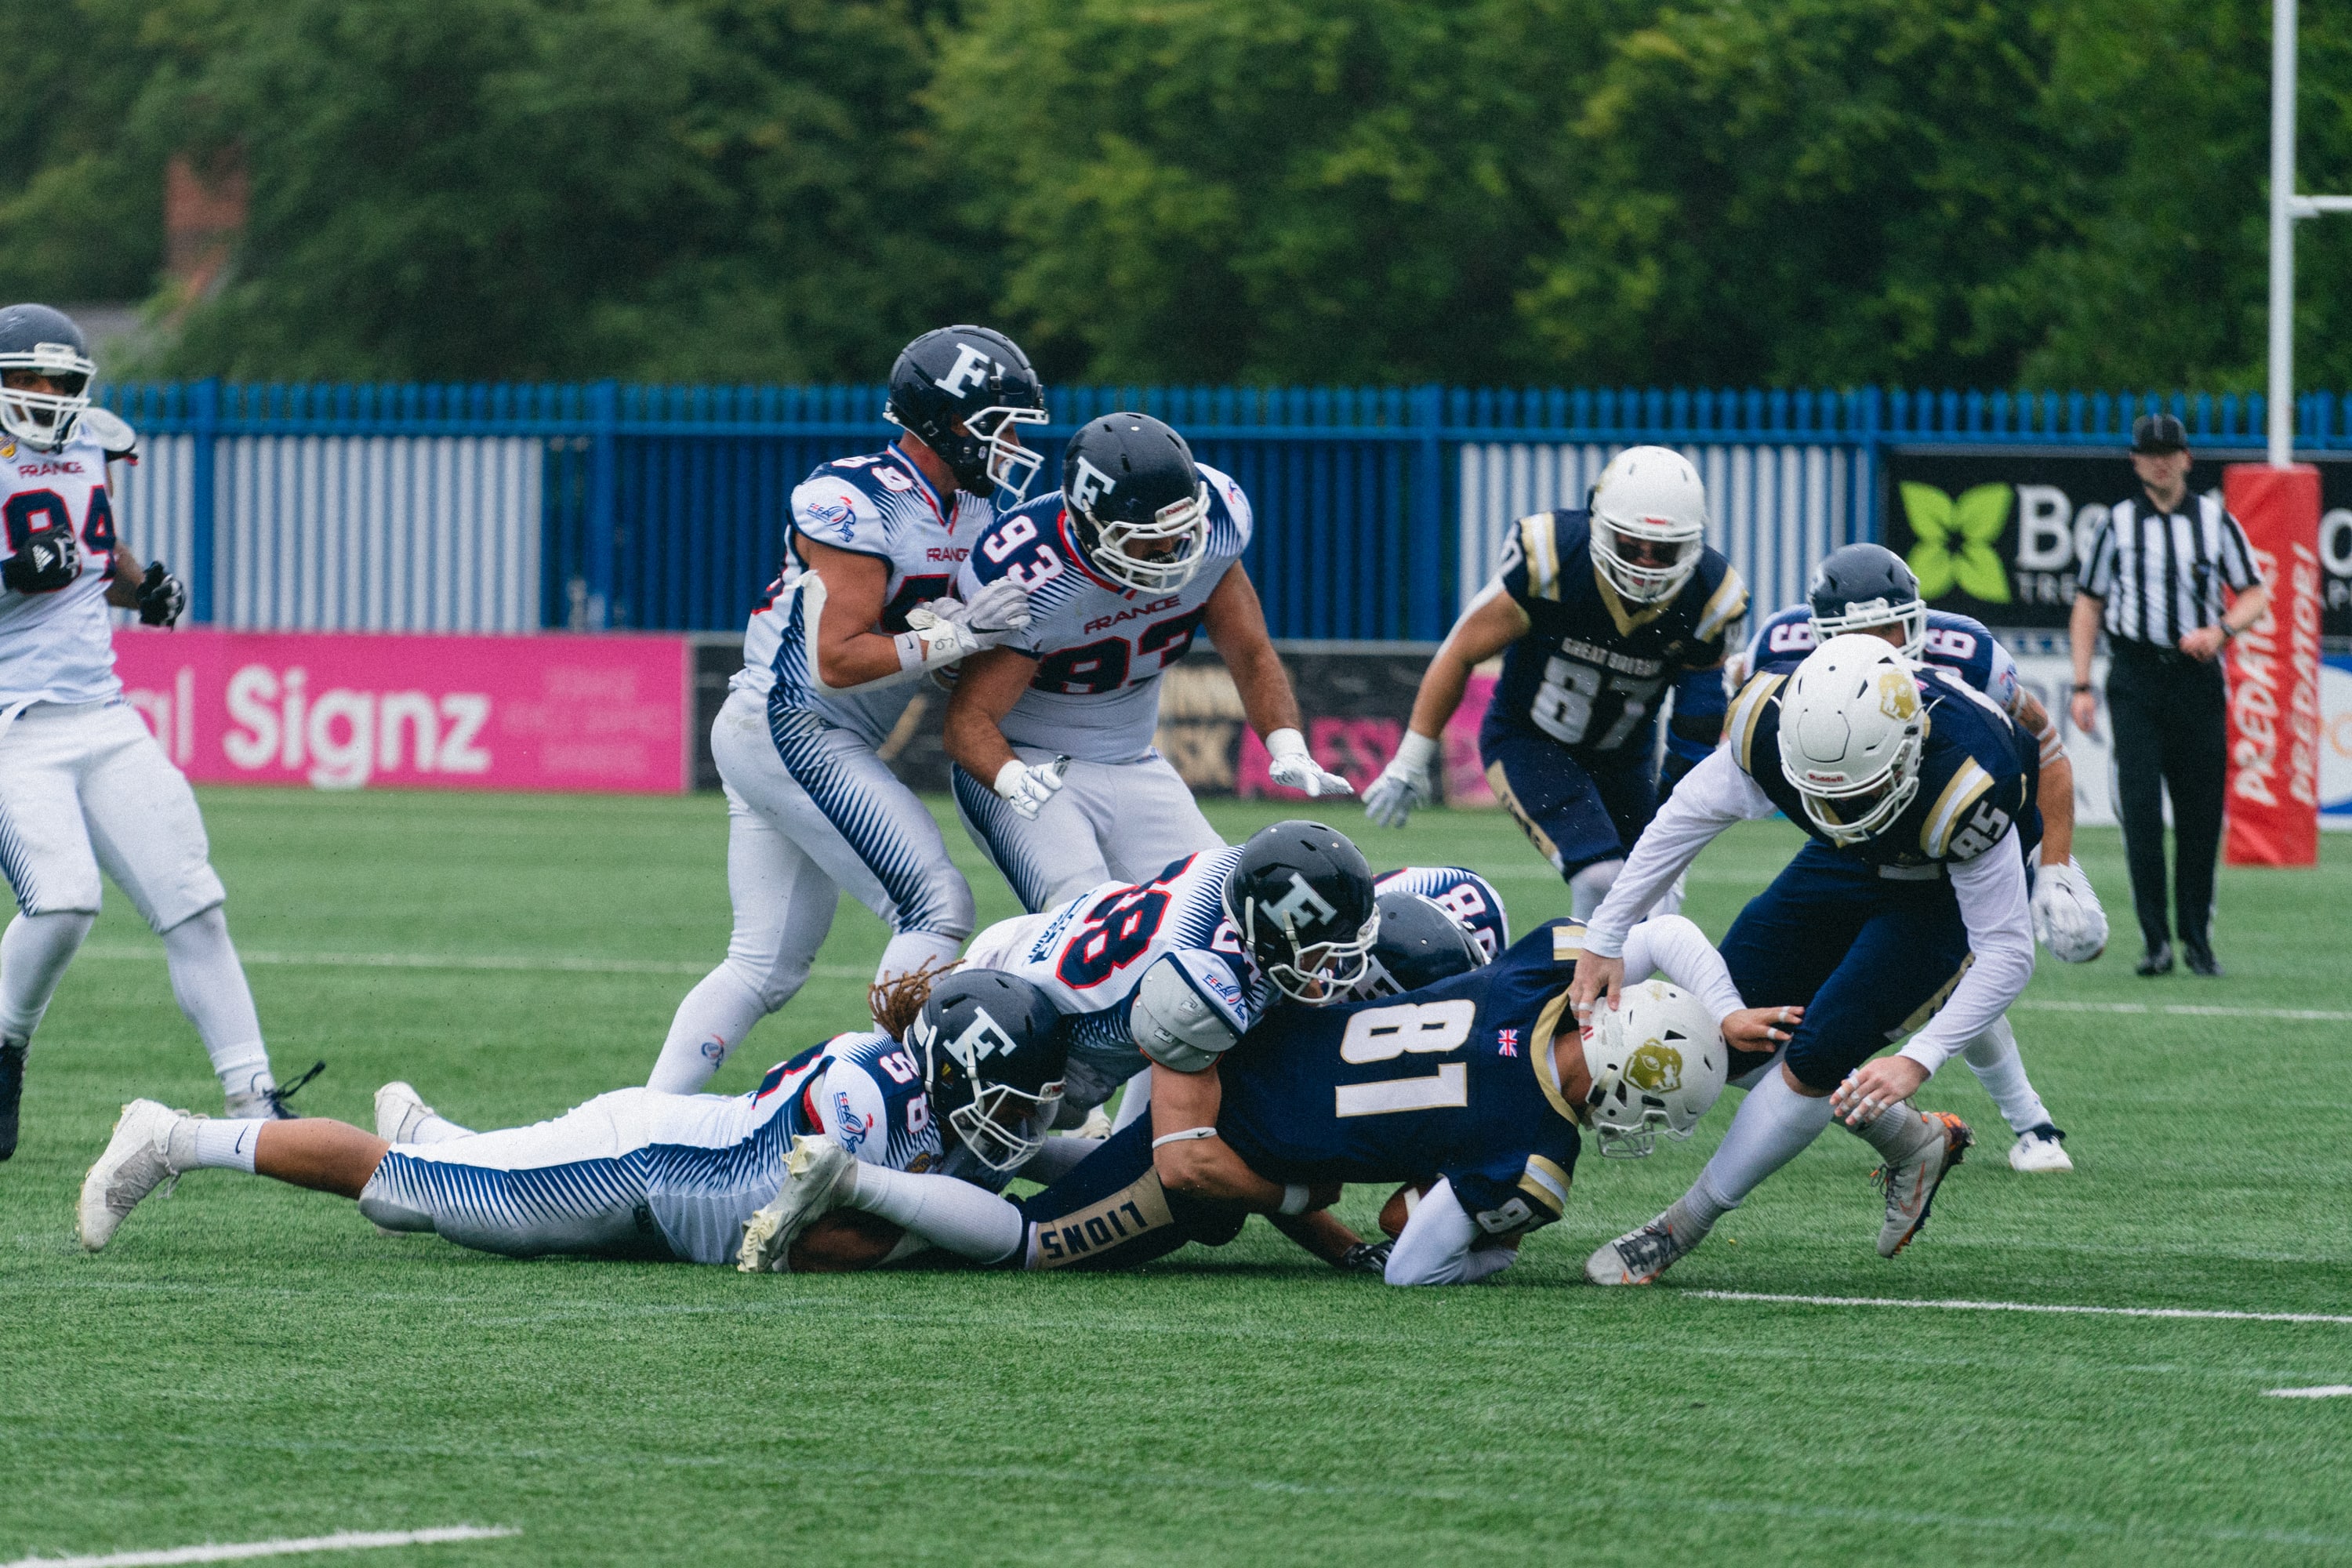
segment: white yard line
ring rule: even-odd
[[[2305,1313],[2274,1313],[2221,1310],[2168,1309],[1950,1300],[1868,1298],[1713,1290],[1685,1290],[1678,1294],[1692,1299],[1790,1304],[1896,1309],[2013,1312],[2033,1314],[2112,1316],[2170,1320],[2194,1320],[2352,1325],[2352,1315]]]
[[[2011,1004],[2013,1009],[2100,1014],[2161,1016],[2196,1017],[2255,1018],[2325,1022],[2352,1022],[2352,1012],[2310,1009],[2216,1006],[2212,1005],[2091,1002],[2026,998]]]
[[[246,964],[262,966],[446,970],[530,973],[624,973],[699,975],[709,973],[716,962],[652,960],[560,955],[515,955],[467,953],[310,952],[245,950],[238,954]],[[162,962],[164,956],[161,946],[91,944],[81,949],[81,955],[101,960]],[[829,978],[865,978],[872,972],[856,966],[817,964],[812,970],[815,975]]]
[[[462,1525],[402,1531],[341,1532],[328,1536],[282,1539],[252,1542],[207,1544],[118,1553],[50,1558],[29,1556],[4,1564],[0,1568],[138,1568],[142,1565],[199,1563],[287,1555],[503,1538],[520,1533],[513,1528],[486,1528]]]
[[[2318,1399],[2352,1396],[2352,1384],[2336,1384],[2297,1388],[2281,1388],[2265,1391],[2267,1396],[2283,1398]]]

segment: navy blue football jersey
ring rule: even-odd
[[[1737,762],[1790,821],[1838,852],[1883,867],[1924,867],[1971,859],[2000,840],[2013,824],[2027,851],[2041,839],[2041,820],[2035,800],[2039,749],[2007,713],[1947,668],[1914,667],[1914,683],[1927,718],[1918,790],[1910,803],[1887,827],[1861,844],[1837,847],[1815,828],[1804,810],[1802,797],[1781,766],[1779,739],[1784,675],[1766,672],[1752,679],[1732,703],[1725,730]]]
[[[1591,564],[1588,513],[1578,510],[1539,513],[1519,520],[1505,542],[1500,582],[1532,621],[1528,633],[1508,647],[1489,709],[1489,720],[1533,729],[1583,758],[1650,752],[1661,692],[1677,676],[1721,663],[1727,637],[1745,614],[1748,593],[1739,574],[1721,552],[1706,547],[1694,574],[1674,599],[1653,606],[1629,606]]]
[[[1949,669],[2011,714],[2016,713],[2021,686],[2015,661],[1984,625],[1972,617],[1930,609],[1921,662]],[[1759,626],[1748,647],[1748,674],[1790,673],[1819,645],[1809,605],[1798,604],[1776,613]]]
[[[1576,1028],[1565,1012],[1582,928],[1557,921],[1537,929],[1490,965],[1394,999],[1333,1006],[1277,1008],[1220,1060],[1220,1134],[1255,1172],[1280,1183],[1398,1182],[1444,1176],[1469,1215],[1497,1234],[1549,1223],[1563,1208],[1579,1145],[1577,1124],[1554,1075],[1549,1043],[1555,1027]]]

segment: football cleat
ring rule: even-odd
[[[1933,1136],[1923,1138],[1917,1150],[1899,1160],[1890,1160],[1871,1176],[1885,1194],[1885,1217],[1877,1246],[1881,1257],[1892,1258],[1907,1246],[1927,1220],[1933,1198],[1946,1175],[1961,1163],[1967,1149],[1976,1142],[1972,1130],[1957,1116],[1945,1112],[1927,1112],[1921,1118]]]
[[[1644,1226],[1601,1247],[1590,1257],[1585,1267],[1586,1278],[1593,1284],[1606,1286],[1647,1285],[1703,1241],[1712,1226],[1699,1225],[1687,1213],[1676,1214],[1683,1207],[1679,1202]]]
[[[374,1094],[374,1124],[377,1137],[394,1145],[439,1142],[465,1133],[443,1130],[451,1126],[405,1080],[394,1080],[383,1085]]]
[[[103,1248],[129,1213],[156,1188],[175,1180],[177,1173],[170,1166],[167,1151],[171,1132],[188,1115],[151,1100],[140,1099],[125,1106],[104,1152],[88,1173],[79,1195],[77,1232],[81,1247],[93,1253]]]
[[[0,1161],[5,1161],[13,1155],[19,1139],[20,1104],[29,1041],[16,1039],[0,1040]]]
[[[2008,1154],[2008,1162],[2013,1171],[2030,1173],[2072,1172],[2073,1164],[2063,1145],[2065,1133],[2048,1123],[2043,1123],[2019,1134]]]
[[[294,1120],[299,1117],[288,1104],[291,1098],[323,1072],[326,1064],[321,1059],[290,1084],[281,1087],[271,1083],[267,1087],[227,1096],[224,1118],[229,1120]]]
[[[738,1268],[744,1272],[789,1272],[790,1246],[817,1219],[840,1205],[849,1193],[857,1164],[856,1157],[828,1135],[797,1135],[786,1163],[787,1177],[777,1196],[746,1223],[739,1252]]]

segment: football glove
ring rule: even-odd
[[[2103,952],[2109,936],[2108,922],[2098,898],[2078,864],[2071,859],[2061,865],[2044,865],[2038,869],[2032,899],[2032,917],[2036,934],[2057,959],[2069,963],[2093,961]]]
[[[187,601],[186,590],[180,579],[168,574],[161,561],[150,564],[137,592],[136,605],[142,624],[152,626],[170,626],[184,612]]]
[[[982,587],[969,605],[950,597],[934,599],[908,612],[908,632],[899,638],[902,668],[933,668],[995,646],[1030,623],[1027,591],[1006,579]]]
[[[1353,789],[1347,780],[1324,769],[1314,761],[1299,731],[1284,727],[1265,736],[1265,742],[1269,757],[1268,775],[1274,783],[1303,792],[1311,797],[1328,795],[1352,795]]]
[[[54,593],[69,585],[79,576],[81,556],[70,524],[54,524],[30,531],[14,553],[0,567],[0,583],[22,595]]]
[[[1066,755],[1058,755],[1045,763],[1032,765],[1014,758],[1001,768],[993,784],[994,793],[1025,821],[1034,821],[1045,804],[1063,786],[1066,772],[1071,759]]]
[[[1408,730],[1394,757],[1368,789],[1364,797],[1366,814],[1375,825],[1397,829],[1405,826],[1413,808],[1434,805],[1438,798],[1438,786],[1433,766],[1439,752],[1439,742]]]

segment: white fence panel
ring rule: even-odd
[[[193,566],[194,437],[181,435],[141,438],[139,462],[110,464],[110,486],[121,544],[143,560],[161,560],[184,580]]]

